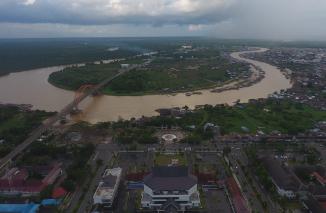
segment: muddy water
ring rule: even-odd
[[[274,92],[291,87],[290,81],[286,79],[279,69],[271,65],[261,62],[240,57],[241,52],[236,52],[231,55],[232,57],[246,61],[262,68],[265,72],[265,78],[260,82],[249,87],[226,91],[219,93],[211,93],[210,90],[201,90],[202,95],[185,96],[184,92],[174,96],[166,95],[127,96],[109,96],[105,95],[97,97],[90,97],[81,104],[80,108],[83,109],[83,113],[78,118],[93,123],[103,121],[109,121],[116,120],[120,117],[126,119],[135,117],[156,115],[155,109],[170,107],[181,107],[186,105],[192,108],[197,105],[208,104],[214,105],[224,103],[231,104],[239,99],[243,102],[253,99],[266,97]],[[50,85],[47,81],[48,76],[53,72],[62,69],[62,65],[57,67],[43,68],[24,72],[14,73],[0,78],[0,102],[5,103],[28,104],[32,104],[35,109],[41,109],[51,111],[58,111],[71,101],[74,96],[73,92],[60,89]],[[266,49],[260,49],[259,51],[266,51]]]

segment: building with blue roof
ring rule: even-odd
[[[0,212],[13,213],[37,213],[38,210],[40,205],[38,204],[0,204]]]

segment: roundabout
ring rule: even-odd
[[[176,139],[177,141],[177,136],[174,134],[164,134],[163,136],[162,134],[162,139],[164,143],[173,143]]]

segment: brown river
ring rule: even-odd
[[[208,90],[200,90],[203,95],[198,95],[186,96],[183,92],[174,96],[168,95],[125,96],[109,96],[105,95],[94,97],[90,97],[83,102],[80,107],[84,112],[78,117],[82,120],[94,123],[102,121],[113,121],[119,118],[128,119],[133,117],[150,116],[158,114],[154,111],[159,108],[181,107],[186,105],[192,109],[197,105],[209,104],[214,105],[224,103],[232,104],[239,99],[242,102],[246,102],[250,99],[265,98],[270,94],[283,89],[287,89],[291,87],[290,80],[286,79],[279,69],[274,66],[258,61],[243,58],[239,55],[246,52],[236,52],[231,54],[232,57],[241,60],[246,61],[261,68],[265,73],[265,78],[261,81],[251,86],[238,89],[225,91],[218,93],[213,93]],[[65,66],[52,67],[32,70],[23,72],[13,73],[0,78],[0,103],[27,104],[32,104],[34,109],[40,109],[50,111],[58,111],[73,100],[74,96],[74,92],[60,89],[53,86],[47,82],[49,74],[63,68]],[[266,51],[267,49],[254,50],[257,51]]]

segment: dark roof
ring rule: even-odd
[[[317,197],[321,196],[326,197],[326,186],[318,186],[314,185],[316,186],[310,187],[309,191],[315,196]]]
[[[103,183],[102,187],[113,187],[115,186],[117,177],[116,176],[108,175],[106,176],[102,179]]]
[[[170,166],[172,167],[164,166],[157,166],[159,167],[154,167],[151,174],[147,175],[144,179],[144,183],[154,191],[160,191],[164,190],[171,191],[176,190],[180,191],[183,190],[187,190],[194,186],[197,182],[197,178],[194,176],[189,174],[188,168],[185,166]]]
[[[325,210],[324,210],[322,205],[314,198],[312,197],[314,196],[308,196],[308,198],[307,199],[303,201],[306,206],[310,212],[315,213],[325,213]]]
[[[286,168],[277,160],[269,156],[261,158],[261,161],[269,174],[277,186],[282,189],[295,191],[299,190],[300,186],[300,183],[296,176],[287,168]]]
[[[157,166],[159,167],[154,167],[152,171],[153,176],[158,177],[184,177],[189,175],[189,172],[188,167],[184,166]]]

